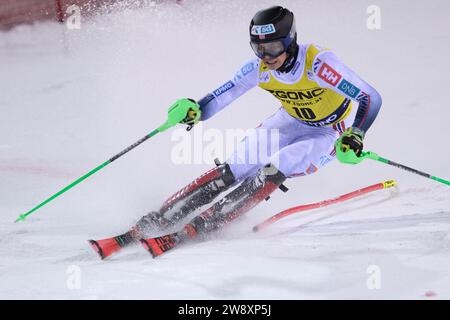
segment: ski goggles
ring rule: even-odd
[[[250,42],[250,44],[253,50],[257,57],[261,59],[267,56],[271,58],[276,58],[286,51],[287,48],[282,40],[277,40],[277,41],[262,43]]]

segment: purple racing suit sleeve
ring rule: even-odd
[[[352,70],[342,62],[339,59],[335,54],[330,51],[325,51],[316,55],[313,65],[313,72],[316,78],[316,82],[322,87],[329,88],[342,95],[354,101],[358,102],[358,108],[354,122],[352,126],[361,130],[363,134],[369,129],[376,117],[382,105],[382,99],[379,93]]]
[[[259,59],[253,59],[238,70],[233,78],[227,81],[219,87],[206,95],[198,101],[202,112],[201,119],[203,121],[208,119],[221,110],[249,90],[258,84],[259,63]]]

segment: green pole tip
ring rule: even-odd
[[[17,222],[25,220],[25,216],[23,215],[21,215],[13,222],[17,223]]]

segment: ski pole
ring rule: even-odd
[[[19,216],[15,221],[16,222],[24,220],[26,217],[43,206],[67,191],[86,179],[112,162],[116,160],[125,154],[144,142],[158,133],[162,132],[174,126],[186,117],[187,111],[185,108],[177,108],[179,100],[174,103],[168,111],[168,117],[165,123],[147,135],[125,149],[89,172],[73,182],[56,193],[38,205],[27,212]]]
[[[363,151],[360,156],[356,156],[355,152],[352,150],[343,151],[342,142],[338,141],[336,148],[336,155],[339,160],[344,163],[351,164],[357,164],[367,158],[397,167],[398,168],[414,173],[422,176],[439,182],[450,186],[450,181],[440,178],[418,170],[395,162],[384,158],[380,156],[374,152],[369,151],[365,152]]]
[[[390,188],[396,186],[397,184],[395,180],[387,181],[372,185],[352,192],[330,199],[319,202],[293,207],[280,212],[277,214],[267,219],[261,223],[253,227],[253,231],[256,232],[270,225],[283,218],[292,214],[309,210],[319,208],[333,204],[343,202],[350,199],[378,190]]]
[[[437,177],[421,171],[395,162],[384,158],[380,156],[373,152],[368,151],[370,152],[366,152],[364,156],[370,159],[377,161],[394,166],[401,169],[417,174],[422,176],[442,183],[448,185],[450,185],[450,181]]]

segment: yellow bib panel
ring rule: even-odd
[[[279,81],[273,76],[265,63],[261,60],[259,72],[259,79],[267,79],[264,82],[260,81],[259,86],[268,91],[281,101],[282,106],[290,115],[303,121],[307,124],[314,126],[332,125],[344,119],[351,112],[351,100],[347,99],[342,95],[330,89],[320,87],[317,82],[313,81],[308,78],[308,73],[312,75],[312,66],[315,56],[326,49],[320,49],[313,45],[309,45],[306,51],[305,60],[303,64],[303,70],[301,78],[297,82],[290,84],[283,83]]]

